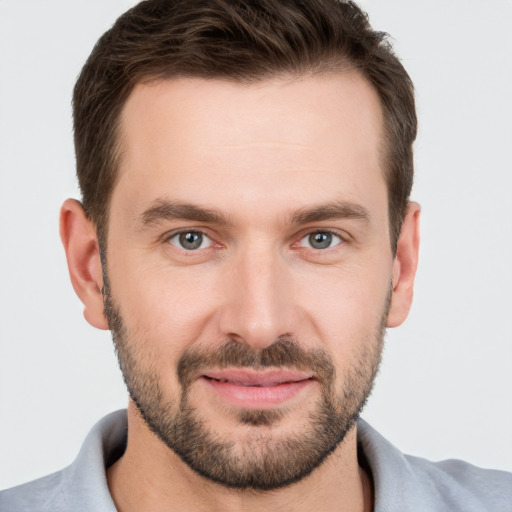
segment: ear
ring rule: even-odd
[[[94,225],[87,217],[80,202],[69,198],[63,204],[60,214],[60,235],[65,250],[71,282],[76,293],[84,305],[84,317],[92,326],[104,330],[108,329],[108,323],[104,313],[103,297],[101,292],[103,285],[103,277],[100,258],[99,246]]]
[[[414,280],[418,262],[419,242],[420,238],[419,229],[420,205],[411,201],[408,206],[404,221],[401,230],[397,246],[397,251],[393,265],[392,282],[393,287],[390,308],[387,321],[387,327],[395,327],[401,325],[407,317],[412,303]]]

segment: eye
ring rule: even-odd
[[[203,233],[199,231],[185,231],[183,232],[177,233],[169,238],[169,242],[173,245],[182,249],[189,251],[208,248],[212,245],[212,240],[208,236]]]
[[[333,233],[326,231],[318,231],[309,234],[301,239],[299,243],[300,246],[305,247],[311,248],[317,250],[321,250],[330,248],[340,244],[342,240],[339,236]]]

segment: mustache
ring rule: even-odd
[[[283,336],[277,339],[271,344],[261,349],[254,349],[247,345],[233,339],[229,339],[222,345],[214,350],[205,350],[198,348],[191,348],[184,352],[178,361],[177,368],[178,379],[183,388],[187,388],[195,376],[202,370],[216,368],[221,369],[229,367],[259,369],[274,367],[283,367],[312,372],[319,381],[326,383],[333,382],[335,374],[335,369],[331,358],[327,352],[321,349],[305,349],[295,338]]]

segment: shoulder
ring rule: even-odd
[[[25,484],[0,492],[0,512],[70,512],[75,510],[80,512],[109,511],[115,512],[115,508],[108,489],[106,474],[106,468],[120,457],[125,448],[127,431],[125,411],[118,411],[107,416],[95,425],[85,440],[76,459],[71,465],[60,471]]]
[[[428,494],[429,499],[436,500],[444,505],[447,510],[453,510],[462,509],[466,511],[480,511],[504,512],[512,510],[512,474],[507,472],[480,468],[460,460],[446,460],[435,463],[418,457],[405,456],[413,475],[417,490],[423,495]]]
[[[4,491],[0,492],[0,512],[34,511],[43,512],[54,510],[66,510],[67,506],[65,502],[65,493],[62,492],[63,488],[63,481],[65,478],[65,470],[44,477],[12,488]]]
[[[403,454],[365,422],[361,420],[358,424],[358,440],[374,478],[376,504],[375,512],[396,510],[422,512],[449,512],[462,509],[466,512],[509,512],[512,508],[512,474],[502,471],[483,469],[459,460],[449,460],[438,462],[432,462],[425,459]]]

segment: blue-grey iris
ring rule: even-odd
[[[194,250],[200,247],[203,241],[203,235],[198,232],[184,232],[179,235],[179,240],[180,244],[184,249],[189,250]]]
[[[327,232],[316,232],[309,235],[309,242],[312,248],[317,249],[325,249],[331,246],[333,235]]]

